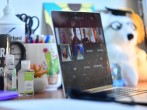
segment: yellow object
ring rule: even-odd
[[[43,66],[37,65],[38,64],[33,64],[32,66],[31,64],[31,69],[34,70],[34,77],[36,78],[40,77],[48,72],[48,71],[43,69]]]
[[[93,4],[85,3],[75,4],[61,3],[44,3],[44,13],[45,21],[48,26],[48,33],[51,34],[53,34],[50,32],[53,32],[53,27],[51,17],[51,11],[55,10],[58,11],[74,11],[74,9],[72,9],[68,6],[71,5],[73,6],[71,7],[75,7],[76,11],[85,12],[93,12],[94,10]],[[79,7],[80,5],[79,9],[76,8],[78,4]]]
[[[90,8],[94,5],[91,4],[84,3],[80,4],[81,6],[80,10],[77,11],[84,12],[90,12],[94,11]],[[63,3],[56,3],[62,10],[63,11],[74,11],[70,9],[68,5],[69,4]]]
[[[139,37],[138,38],[138,44],[142,43],[144,40],[145,34],[144,25],[142,20],[139,15],[132,11],[132,14],[130,16],[134,22],[137,28],[137,32]]]

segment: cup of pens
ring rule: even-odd
[[[29,36],[26,36],[25,41],[25,43],[51,43],[55,42],[54,39],[55,38],[51,35],[35,35],[33,34]]]
[[[47,70],[47,74],[48,82],[47,90],[55,90],[59,87],[61,86],[61,72],[59,62],[58,51],[57,53],[56,43],[54,42],[49,41],[48,43],[45,43],[45,41],[47,42],[44,38],[44,42],[40,43],[26,43],[24,44],[26,49],[27,54],[26,58],[30,60],[31,60],[31,64],[37,64],[43,66],[43,68]],[[47,40],[47,37],[46,38]]]

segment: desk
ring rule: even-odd
[[[45,91],[41,93],[36,94],[33,96],[19,96],[21,97],[14,99],[17,100],[31,99],[59,99],[64,98],[63,94],[63,90],[61,89],[53,91]],[[139,82],[138,87],[136,88],[147,89],[147,81],[145,82]]]
[[[63,91],[62,89],[58,89],[60,90],[48,91],[46,89],[46,91],[39,93],[37,93],[33,96],[20,96],[20,97],[15,99],[15,100],[19,100],[30,99],[57,99],[64,98]]]
[[[22,96],[12,101],[8,101],[0,103],[0,109],[3,110],[13,110],[17,108],[17,109],[30,110],[43,110],[41,109],[47,110],[51,109],[58,110],[73,110],[77,109],[90,110],[95,110],[100,109],[100,110],[104,109],[107,110],[111,108],[111,109],[116,110],[146,110],[146,107],[140,106],[132,106],[122,105],[115,103],[108,102],[110,103],[103,102],[99,102],[85,101],[68,99],[64,99],[63,94],[63,90],[61,89],[54,91],[45,91],[41,93],[37,94],[36,94],[33,96]],[[139,82],[138,88],[147,89],[147,82],[141,82],[140,84]],[[35,100],[38,99],[40,100]],[[31,100],[32,99],[34,100]]]

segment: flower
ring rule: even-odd
[[[49,52],[48,51],[48,48],[44,48],[43,51],[45,53]]]
[[[40,77],[48,72],[48,71],[44,69],[42,65],[32,64],[31,67],[32,70],[34,70],[34,77],[36,78]]]

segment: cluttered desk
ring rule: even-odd
[[[93,110],[102,109],[108,109],[112,108],[114,110],[122,109],[129,110],[146,110],[146,106],[132,105],[119,104],[111,102],[106,102],[96,101],[98,102],[92,101],[77,100],[73,99],[65,99],[63,95],[63,91],[62,89],[58,89],[60,90],[48,91],[47,90],[41,93],[36,94],[33,96],[22,96],[12,100],[6,101],[0,103],[0,109],[3,110],[12,110],[16,109],[27,110],[34,110],[32,109],[38,110],[42,109],[46,110],[51,109],[62,110],[60,109],[68,110],[82,109],[89,110],[89,109]],[[138,88],[140,88],[147,89],[147,82],[140,82],[138,86]]]
[[[51,15],[53,23],[53,28],[54,36],[49,35],[43,36],[34,35],[34,31],[38,28],[39,24],[39,20],[35,17],[31,17],[24,14],[17,15],[18,18],[26,23],[21,27],[25,26],[25,28],[21,34],[26,30],[24,36],[21,35],[22,38],[17,38],[18,41],[9,41],[8,39],[11,38],[11,40],[16,40],[16,38],[11,34],[16,31],[16,27],[11,27],[7,30],[1,29],[6,34],[1,34],[1,40],[3,45],[1,45],[1,62],[2,70],[3,70],[0,74],[0,90],[5,90],[0,92],[0,100],[8,100],[0,103],[0,109],[61,109],[96,109],[99,107],[99,109],[108,109],[110,105],[113,109],[143,109],[146,107],[147,91],[146,82],[140,82],[137,74],[133,67],[132,62],[127,64],[122,61],[114,66],[114,64],[112,69],[112,61],[109,65],[106,44],[102,24],[101,17],[100,13],[80,12],[52,11]],[[144,93],[144,103],[136,102],[133,96]],[[117,30],[116,28],[120,29],[123,25],[118,22],[114,22],[108,27],[111,29]],[[121,98],[125,96],[131,100],[130,102],[119,102],[115,96],[120,96]],[[31,28],[33,24],[31,20],[35,18],[37,21],[37,27],[33,29]],[[131,26],[130,29],[135,28],[135,24],[129,22],[127,25]],[[63,85],[64,90],[58,89],[61,85],[61,78],[63,81]],[[9,10],[9,0],[7,6],[5,10],[5,14],[10,14],[6,12]],[[6,43],[9,42],[11,47],[9,52],[4,53],[4,50],[9,50],[9,45]],[[119,12],[133,14],[133,13],[126,11],[119,10]],[[132,35],[129,34],[128,39],[129,40],[133,39]],[[112,87],[116,84],[121,87],[116,88]],[[136,89],[137,84],[139,80],[139,84]],[[129,75],[125,75],[128,71]],[[69,97],[69,99],[65,99],[65,97]],[[107,104],[109,106],[103,106]],[[16,19],[16,15],[14,18]],[[29,104],[30,106],[26,106]]]
[[[36,94],[33,96],[23,96],[13,99],[16,100],[23,100],[38,99],[59,99],[66,98],[64,96],[63,89],[57,89],[59,90],[50,91],[46,90],[43,92]],[[143,89],[147,89],[147,81],[145,82],[139,82],[138,87],[136,88]]]

